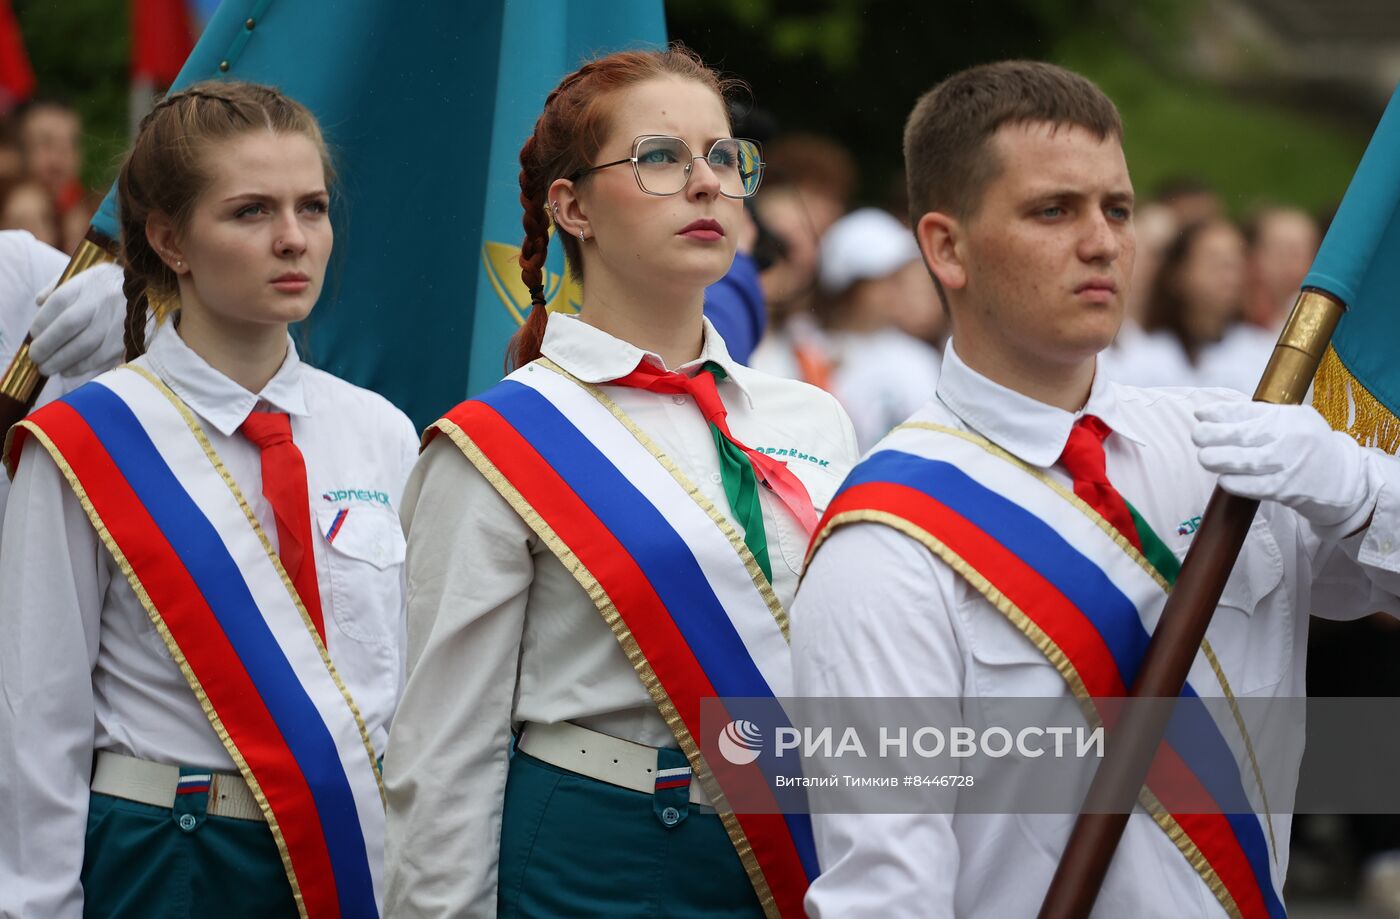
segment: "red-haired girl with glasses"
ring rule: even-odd
[[[764,783],[768,763],[754,725],[718,707],[700,731],[701,699],[790,695],[786,613],[815,521],[857,455],[851,424],[832,397],[810,386],[761,374],[736,363],[702,312],[704,290],[729,270],[744,217],[742,200],[757,191],[763,168],[757,143],[732,137],[724,96],[730,86],[686,49],[617,53],[589,62],[558,84],[521,152],[522,276],[535,305],[511,347],[512,372],[500,385],[452,410],[434,425],[406,493],[410,644],[408,681],[385,764],[389,805],[388,914],[399,916],[795,916],[816,865],[806,818],[733,812],[734,781]],[[578,316],[546,312],[541,272],[552,230],[584,289]],[[752,751],[720,764],[711,746],[731,719],[726,737]]]

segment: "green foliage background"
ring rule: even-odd
[[[75,106],[84,117],[84,181],[93,189],[105,189],[113,180],[129,138],[128,110],[130,45],[127,2],[123,0],[11,0],[42,94],[54,96]]]
[[[699,50],[709,61],[749,81],[757,104],[776,114],[781,127],[833,134],[857,153],[864,168],[862,198],[882,204],[899,176],[903,118],[919,95],[944,75],[974,63],[1008,57],[1029,57],[1065,63],[1097,80],[1120,106],[1126,127],[1125,145],[1138,192],[1149,194],[1165,176],[1197,174],[1218,187],[1237,214],[1263,199],[1288,201],[1323,210],[1337,202],[1363,149],[1371,125],[1331,122],[1273,105],[1239,99],[1191,75],[1183,53],[1191,21],[1202,0],[1135,0],[1130,5],[1097,0],[940,0],[915,4],[904,0],[666,0],[669,34]],[[72,101],[84,115],[87,141],[85,179],[98,189],[110,183],[128,136],[128,4],[123,0],[12,0],[42,91]]]
[[[1293,109],[1238,98],[1192,75],[1183,49],[1201,0],[1135,0],[1130,5],[1093,0],[942,0],[936,3],[909,3],[902,0],[821,0],[804,3],[781,0],[667,0],[669,34],[697,49],[707,60],[749,81],[757,104],[776,114],[782,127],[833,134],[857,153],[864,168],[862,195],[867,202],[883,204],[901,169],[899,148],[904,117],[920,94],[947,74],[976,63],[1011,57],[1035,58],[1065,64],[1095,79],[1118,104],[1125,123],[1125,150],[1140,195],[1150,194],[1164,178],[1186,174],[1202,177],[1220,190],[1231,210],[1238,214],[1263,201],[1289,201],[1317,211],[1335,206],[1363,150],[1371,125],[1322,120]]]

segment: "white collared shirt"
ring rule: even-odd
[[[1219,341],[1205,343],[1200,347],[1194,363],[1188,359],[1179,339],[1170,331],[1145,332],[1135,325],[1124,327],[1112,346],[1099,356],[1099,370],[1107,379],[1135,386],[1152,387],[1176,387],[1187,386],[1231,389],[1247,395],[1253,393],[1262,377],[1279,336],[1279,329],[1268,330],[1240,321],[1227,328]]]
[[[7,366],[24,340],[37,312],[36,296],[58,277],[68,263],[68,257],[58,250],[36,239],[32,234],[22,230],[2,230],[0,234],[0,366]]]
[[[852,524],[837,531],[813,560],[792,614],[794,670],[797,696],[980,698],[1068,695],[1068,689],[1056,669],[992,604],[921,544],[883,524]],[[1073,815],[855,815],[815,815],[816,840],[823,871],[806,898],[810,916],[953,917],[973,919],[1035,916],[1073,824]],[[1263,504],[1207,634],[1237,697],[1303,697],[1308,613],[1342,620],[1397,607],[1400,565],[1400,477],[1388,462],[1371,528],[1338,546],[1324,543],[1301,517],[1276,503]],[[1066,485],[1071,480],[1056,463],[1078,414],[1096,414],[1114,430],[1105,442],[1109,479],[1180,558],[1188,548],[1215,480],[1199,466],[1190,437],[1194,406],[1240,395],[1219,390],[1144,390],[1097,379],[1082,413],[1063,411],[1002,387],[967,367],[949,344],[936,399],[913,418],[977,432]],[[1097,917],[1223,916],[1217,900],[1165,833],[1144,812],[1132,815],[1093,914]],[[1280,877],[1287,868],[1289,816],[1273,815]]]
[[[833,363],[832,390],[849,412],[862,450],[867,450],[931,398],[936,388],[941,360],[939,352],[930,345],[893,327],[870,332],[833,332],[828,335]]]
[[[449,439],[439,437],[427,448],[406,489],[403,515],[408,536],[409,677],[385,763],[389,818],[386,914],[397,916],[495,916],[499,838],[511,730],[523,722],[571,722],[654,747],[676,743],[610,629],[577,581]],[[729,375],[717,383],[733,434],[740,441],[784,461],[806,487],[819,513],[857,457],[852,425],[833,397],[805,384],[768,376],[735,363],[707,320],[701,357],[675,370],[693,373],[712,360]],[[723,513],[728,511],[714,440],[692,398],[611,385],[604,390]],[[631,373],[644,358],[663,366],[660,358],[571,317],[555,314],[548,321],[543,354],[584,382],[603,383]],[[794,593],[808,537],[791,513],[766,489],[760,489],[775,591],[785,605]]]
[[[67,255],[39,241],[26,231],[17,230],[0,231],[0,375],[7,368],[24,340],[37,312],[35,299],[43,289],[57,278],[67,264]],[[9,487],[9,477],[0,470],[0,520],[2,520]]]
[[[0,562],[0,828],[0,917],[74,917],[82,915],[81,871],[93,752],[107,750],[158,762],[238,772],[123,574],[100,542],[72,490],[36,438],[25,443],[8,510]],[[284,365],[259,394],[249,392],[205,363],[168,324],[156,331],[147,353],[135,362],[159,376],[194,412],[275,547],[277,531],[271,507],[263,497],[260,451],[236,429],[257,406],[290,414],[294,441],[305,458],[314,526],[322,535],[313,545],[329,653],[358,707],[376,750],[382,751],[403,678],[403,539],[397,513],[402,488],[416,455],[416,435],[408,419],[382,397],[301,363],[289,337]],[[332,545],[324,537],[340,509],[348,510]]]

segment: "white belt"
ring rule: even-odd
[[[176,766],[151,762],[107,751],[99,751],[90,790],[98,793],[159,807],[170,808],[174,805],[180,780],[180,769]],[[207,814],[256,821],[265,821],[265,817],[251,790],[240,775],[212,773],[208,794]]]
[[[526,723],[516,749],[546,763],[577,774],[621,787],[649,794],[654,793],[658,763],[656,748],[615,737],[567,722],[550,724]],[[689,799],[692,804],[708,805],[709,801],[699,782],[692,779],[689,788]]]

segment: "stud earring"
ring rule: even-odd
[[[178,270],[183,268],[183,261],[178,259],[176,261],[176,269]]]

